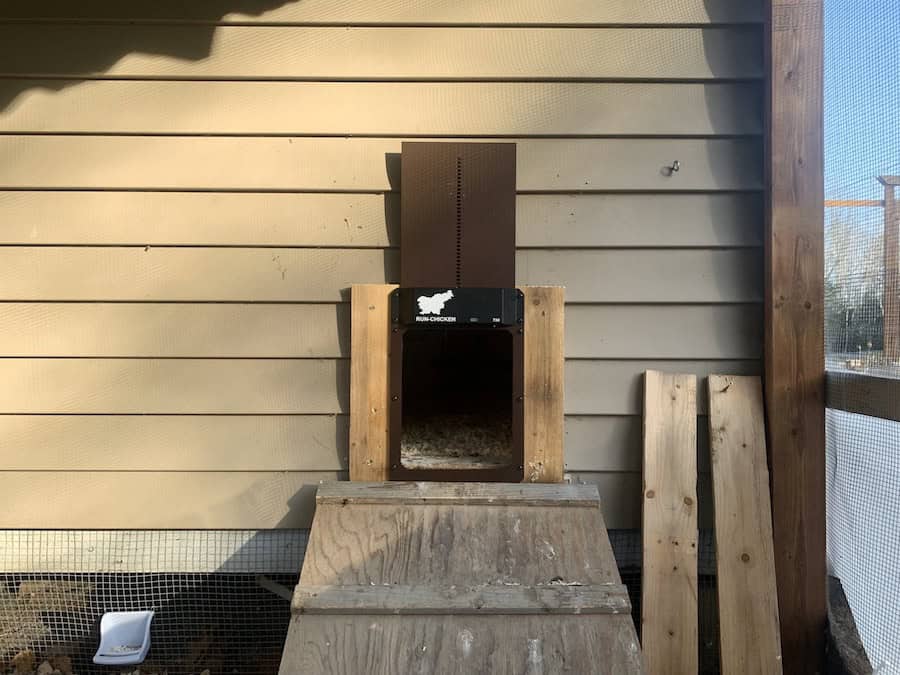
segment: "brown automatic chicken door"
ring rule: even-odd
[[[392,334],[390,354],[391,409],[389,431],[390,479],[465,480],[515,480],[522,473],[523,295],[515,289],[515,144],[403,143],[402,156],[400,287],[391,296]]]
[[[515,286],[515,145],[511,143],[404,143],[402,149],[400,266],[400,287],[355,286],[353,290],[351,376],[351,478],[358,480],[501,481],[555,481],[562,477],[562,289],[520,289]]]

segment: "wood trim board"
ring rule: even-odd
[[[526,287],[521,288],[524,294],[525,319],[524,350],[524,467],[525,481],[557,483],[562,481],[565,469],[564,456],[564,376],[565,369],[564,312],[565,289],[561,287]]]
[[[853,413],[900,422],[900,379],[877,376],[861,373],[842,371],[827,371],[826,376],[826,407]]]
[[[352,481],[382,481],[388,479],[389,459],[388,426],[390,417],[389,389],[390,293],[397,287],[392,285],[357,285],[351,289],[351,351],[350,374],[350,476]]]

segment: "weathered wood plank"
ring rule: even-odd
[[[315,487],[320,480],[333,480],[347,475],[332,472],[35,472],[0,471],[0,491],[4,496],[4,508],[0,514],[0,528],[125,529],[163,528],[256,529],[309,527],[312,518]]]
[[[556,484],[543,484],[531,485],[511,483],[506,484],[418,482],[359,482],[353,481],[321,485],[316,496],[317,503],[328,505],[413,505],[550,506],[596,507],[600,506],[600,498],[595,486]]]
[[[89,136],[8,135],[0,138],[0,187],[4,188],[281,190],[382,192],[399,188],[399,159],[402,139],[360,138]],[[694,191],[758,190],[762,188],[760,145],[757,139],[631,139],[517,139],[517,186],[519,190],[561,191],[636,190]],[[665,169],[677,158],[682,169],[673,176]]]
[[[556,483],[561,481],[564,473],[564,371],[565,365],[564,310],[565,290],[560,287],[545,287],[529,286],[523,288],[525,312],[524,331],[524,403],[523,456],[525,481],[536,483]]]
[[[0,27],[0,74],[22,76],[96,76],[182,78],[426,79],[491,78],[697,78],[759,78],[762,74],[761,34],[756,27],[682,28],[512,28],[501,30],[488,28],[282,27],[147,25],[12,24]]]
[[[390,414],[389,391],[390,295],[397,286],[383,285],[353,285],[352,290],[351,320],[352,350],[350,369],[350,473],[352,481],[368,481],[387,480],[389,463],[388,452],[388,430]]]
[[[656,674],[672,673],[677,675],[696,672],[698,668],[697,540],[698,536],[697,469],[697,381],[694,375],[673,375],[649,370],[645,375],[643,499],[643,562],[641,615],[642,625],[642,647],[647,671]]]
[[[586,585],[582,586],[548,585],[533,587],[479,584],[464,587],[450,586],[379,586],[365,585],[317,586],[297,585],[293,596],[292,610],[303,614],[432,615],[450,615],[593,614],[619,614],[631,612],[631,606],[626,588],[620,584]]]
[[[782,673],[782,660],[772,532],[772,514],[770,505],[761,378],[711,375],[708,382],[710,402],[710,436],[715,517],[717,580],[722,671],[725,675],[743,673]]]
[[[829,408],[900,422],[900,379],[874,376],[862,373],[833,371],[828,371],[826,375],[826,403]]]
[[[168,245],[385,247],[399,244],[399,193],[382,194],[274,193],[0,191],[0,218],[5,223],[0,233],[0,244],[44,245],[91,244],[118,245]],[[519,247],[729,247],[762,245],[763,218],[760,194],[682,194],[522,194],[517,197],[517,242]]]
[[[346,302],[350,283],[389,283],[397,279],[398,252],[394,250],[334,249],[136,248],[86,247],[0,247],[0,300],[7,301],[109,301]],[[759,302],[761,293],[761,252],[755,249],[689,250],[529,250],[516,253],[518,285],[566,286],[566,300],[577,303],[708,303]]]
[[[0,80],[0,101],[15,98],[15,104],[0,113],[0,124],[7,133],[25,132],[228,134],[491,136],[640,135],[672,136],[761,134],[760,88],[755,83],[731,84],[499,83],[345,82],[126,81],[76,80]]]
[[[350,313],[348,304],[77,303],[0,303],[0,356],[66,357],[329,358],[350,356]],[[761,354],[762,306],[753,304],[732,305],[568,305],[565,310],[566,355],[570,358],[758,358]]]
[[[313,359],[171,359],[14,358],[0,360],[0,414],[333,414],[349,411],[349,362],[345,360]],[[746,374],[759,373],[759,361],[578,360],[565,363],[565,412],[571,415],[638,415],[641,411],[641,374],[648,369],[694,373],[701,377],[722,370]],[[700,398],[700,413],[705,413],[705,400]]]
[[[315,675],[330,673],[427,673],[437,675],[454,675],[458,673],[497,673],[502,675],[571,672],[581,675],[599,675],[611,672],[633,675],[642,672],[640,652],[631,618],[625,615],[607,616],[600,622],[584,616],[555,616],[550,620],[537,616],[490,617],[486,616],[439,616],[413,620],[407,617],[362,615],[335,621],[335,617],[302,615],[292,619],[291,632],[298,639],[289,642],[283,658],[280,674],[301,673]],[[397,648],[400,644],[412,646],[405,649]]]
[[[268,7],[249,7],[247,12],[235,11],[233,5],[222,0],[193,0],[189,3],[172,0],[132,0],[127,3],[116,3],[105,0],[83,0],[75,7],[67,0],[47,0],[37,3],[26,0],[6,0],[0,7],[0,18],[58,20],[90,22],[100,20],[137,22],[148,21],[223,23],[346,23],[387,24],[556,24],[688,24],[758,22],[762,20],[761,3],[756,1],[736,3],[731,0],[684,0],[676,4],[662,6],[654,0],[610,0],[600,3],[583,0],[561,0],[550,6],[541,0],[520,0],[513,4],[493,2],[489,0],[461,3],[451,0],[432,0],[428,2],[398,3],[393,0],[309,0],[275,3]]]
[[[789,0],[775,0],[764,9],[769,28],[766,43],[770,88],[766,113],[768,134],[766,163],[770,189],[767,211],[766,257],[765,379],[777,577],[785,672],[800,675],[824,672],[827,601],[824,373],[824,129],[823,118],[824,66],[824,1],[810,0],[799,4]]]

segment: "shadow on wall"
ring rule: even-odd
[[[189,2],[166,0],[159,2],[115,2],[108,0],[90,0],[74,3],[57,0],[40,1],[12,0],[0,8],[0,19],[28,19],[46,21],[43,44],[34,44],[11,30],[7,49],[15,57],[1,69],[21,77],[37,73],[41,78],[39,88],[58,91],[81,82],[81,78],[104,73],[121,58],[134,52],[198,61],[210,56],[217,23],[230,13],[258,16],[290,2],[290,0],[196,0]],[[34,80],[14,79],[0,82],[0,111],[5,110],[22,92],[35,87]],[[76,32],[71,29],[72,20],[91,20],[100,23],[127,23],[152,20],[139,31],[113,31],[102,28],[94,34],[89,23]],[[157,26],[155,22],[188,23],[182,30],[173,30],[171,25]]]
[[[760,303],[763,297],[764,275],[764,262],[761,248],[764,240],[765,218],[764,214],[765,154],[765,140],[763,135],[765,128],[765,47],[764,24],[734,26],[724,30],[708,30],[704,32],[703,44],[707,61],[716,77],[729,77],[729,72],[715,70],[724,66],[720,55],[730,53],[732,58],[740,59],[744,64],[751,64],[760,75],[759,81],[746,84],[755,89],[753,99],[754,109],[750,112],[758,121],[759,136],[744,141],[756,145],[752,154],[740,159],[749,160],[746,166],[740,164],[738,158],[730,157],[709,150],[708,155],[711,168],[716,175],[732,175],[736,171],[744,173],[742,184],[758,186],[758,193],[753,198],[755,232],[752,240],[758,242],[758,262],[755,275],[749,281],[755,285]],[[750,35],[755,47],[755,53],[741,54],[729,48],[728,43],[735,31],[740,31]],[[710,96],[711,90],[707,88],[707,110],[715,130],[724,129],[729,122],[721,109]],[[723,5],[720,0],[704,0],[706,9],[713,23],[720,16]],[[761,354],[764,335],[764,328],[760,320],[758,335]],[[722,268],[716,276],[734,274],[734,270]],[[723,232],[727,231],[728,223],[716,223],[716,228]],[[758,0],[757,4],[761,7],[765,4]]]

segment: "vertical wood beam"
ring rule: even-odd
[[[823,0],[770,0],[767,9],[767,60],[769,76],[767,103],[767,182],[765,376],[775,555],[784,672],[800,674],[824,672],[826,613],[824,373],[824,204],[823,65]]]
[[[884,355],[887,360],[892,361],[900,360],[900,260],[900,211],[896,201],[894,177],[883,177],[879,179],[884,186],[884,222],[883,245],[884,274],[883,305],[884,317],[883,321]]]

